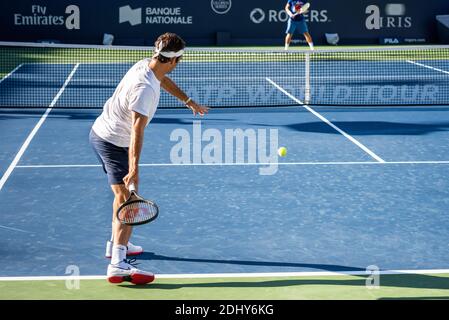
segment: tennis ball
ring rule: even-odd
[[[287,148],[283,147],[282,147],[278,149],[278,152],[279,156],[284,157],[287,155]]]

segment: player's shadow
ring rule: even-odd
[[[315,264],[296,263],[288,262],[262,261],[235,260],[215,259],[186,258],[159,255],[152,252],[144,252],[136,258],[139,260],[148,260],[152,261],[156,260],[185,262],[202,263],[228,264],[235,265],[260,266],[286,267],[301,268],[307,268],[334,272],[339,271],[360,271],[364,272],[366,269],[362,268],[337,265]]]
[[[367,283],[371,284],[370,280],[365,276],[361,275],[351,277],[351,280],[346,277],[289,277],[285,279],[273,280],[264,280],[247,278],[237,282],[235,278],[217,280],[212,278],[208,279],[178,279],[164,280],[158,283],[156,274],[156,281],[150,284],[141,286],[137,286],[130,284],[120,285],[123,287],[138,289],[155,289],[170,290],[186,288],[271,288],[282,287],[305,286],[339,286],[364,287],[368,290]],[[425,275],[398,274],[396,275],[380,275],[379,288],[400,288],[436,290],[449,290],[449,279],[447,278]],[[383,299],[396,299],[393,297],[386,297]],[[422,299],[430,299],[430,297],[422,297]]]
[[[365,286],[368,274],[365,275],[366,268],[351,267],[339,265],[323,264],[314,264],[287,262],[239,260],[215,259],[185,258],[160,255],[150,252],[145,252],[137,258],[140,260],[156,260],[201,263],[209,263],[239,265],[256,266],[262,266],[304,268],[333,272],[357,272],[357,275],[350,279],[343,277],[339,277],[342,279],[331,278],[327,279],[320,276],[312,277],[302,277],[277,280],[256,280],[246,279],[246,281],[228,281],[221,279],[219,282],[212,279],[198,279],[193,282],[191,280],[185,281],[179,280],[178,283],[160,283],[156,282],[145,286],[123,285],[121,286],[138,289],[162,289],[166,290],[190,287],[199,288],[203,287],[208,288],[212,287],[215,288],[255,288],[278,287],[306,285],[353,286]],[[449,290],[449,278],[427,275],[397,273],[390,275],[380,275],[380,286],[385,287],[430,289]]]
[[[83,120],[94,121],[98,117],[102,110],[89,108],[85,109],[81,108],[73,108],[71,109],[53,109],[51,113],[46,117],[52,119],[62,119]],[[0,121],[18,120],[29,119],[40,119],[45,112],[46,109],[42,108],[35,108],[35,110],[15,109],[11,109],[10,114],[0,113]]]
[[[332,123],[336,126],[349,134],[354,135],[423,135],[435,132],[449,131],[449,122],[445,122],[422,124],[405,123],[382,121],[337,121]],[[332,134],[340,134],[340,133],[324,122],[309,122],[305,123],[297,123],[282,126],[289,129],[301,132]],[[266,125],[256,124],[259,126],[267,126]]]
[[[5,121],[17,120],[32,119],[39,119],[43,116],[41,115],[37,115],[38,114],[34,115],[18,116],[13,115],[9,116],[5,115],[0,115],[0,121]],[[7,124],[6,122],[5,122],[5,128]]]
[[[227,122],[235,121],[235,119],[226,119],[222,118],[218,119],[217,118],[211,119],[204,118],[190,119],[174,118],[154,117],[151,121],[152,124],[168,124],[185,125],[192,126],[195,120],[196,121],[200,121],[200,119],[203,124],[205,124],[217,121],[218,122],[222,121]]]
[[[45,112],[42,109],[38,110],[28,110],[24,111],[24,109],[15,108],[11,108],[10,111],[4,111],[0,112],[0,121],[20,120],[27,119],[39,119],[43,116],[41,115]]]
[[[420,297],[384,297],[377,299],[380,300],[449,300],[449,296],[438,296],[434,297],[428,296],[422,296]]]

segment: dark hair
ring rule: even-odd
[[[155,48],[159,48],[161,45],[161,51],[172,51],[176,52],[185,48],[186,45],[184,40],[179,36],[177,34],[171,33],[165,33],[158,37],[158,38],[155,43]],[[167,63],[171,59],[158,54],[154,57],[156,58],[162,63]]]

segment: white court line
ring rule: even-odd
[[[284,277],[311,277],[334,276],[347,276],[372,275],[372,272],[368,271],[349,271],[333,272],[326,271],[322,272],[283,272],[261,273],[227,273],[193,274],[156,274],[155,279],[202,279],[225,278],[261,278]],[[107,278],[105,275],[92,275],[88,276],[35,276],[13,277],[0,277],[0,281],[52,281],[57,280],[61,281],[66,280],[103,280]],[[379,271],[378,275],[401,275],[408,274],[412,275],[421,274],[449,274],[449,269],[425,269],[423,270],[391,270]]]
[[[26,233],[31,233],[33,232],[26,231],[21,229],[10,227],[5,226],[1,225],[0,224],[0,228],[1,228],[9,230],[21,232]]]
[[[407,60],[407,62],[412,64],[426,68],[439,72],[444,73],[449,75],[449,71],[447,71],[440,69],[424,64],[409,60]]]
[[[421,79],[422,75],[399,75],[393,75],[375,76],[377,75],[369,76],[356,76],[358,75],[350,76],[311,76],[308,78],[315,79],[330,79],[337,80],[341,79],[368,80],[374,79],[378,80],[391,79]],[[190,77],[172,76],[173,80],[196,80],[200,81],[213,80],[252,80],[256,79],[261,80],[266,80],[266,75],[264,76],[257,76],[241,77],[237,76],[228,77],[224,76],[218,77]],[[268,78],[275,79],[294,79],[303,80],[305,76],[272,76]],[[96,80],[103,80],[101,79],[93,79]]]
[[[328,76],[310,75],[310,79],[320,79],[337,80],[341,79],[358,80],[370,80],[374,79],[378,80],[391,79],[422,79],[422,75],[413,75],[407,74],[403,75],[397,74],[399,75],[382,75],[378,76],[374,75],[369,76],[363,75],[348,75]],[[205,81],[215,81],[227,80],[234,81],[238,80],[247,81],[256,79],[266,81],[266,75],[254,76],[229,76],[207,77],[198,77],[179,76],[173,75],[172,80]],[[122,79],[115,80],[107,77],[95,78],[86,76],[84,79],[73,80],[79,82],[96,82],[101,81],[114,82],[118,82]],[[24,65],[40,65],[47,64],[54,65],[62,64],[66,65],[67,63],[60,62],[62,63],[29,63],[21,64],[8,75],[5,78],[16,71],[19,68]],[[270,79],[294,79],[303,80],[305,76],[271,76]],[[88,62],[83,62],[82,65],[99,64],[95,62],[90,63]],[[34,77],[41,79],[43,75],[34,75]],[[31,75],[24,75],[23,78],[29,79]],[[119,63],[104,63],[107,64],[121,64]],[[406,61],[413,64],[413,61]],[[49,74],[47,77],[51,77]]]
[[[397,75],[389,76],[384,76],[309,76],[310,79],[342,80],[376,80],[395,79],[399,80],[410,79],[408,80],[417,79],[421,79],[424,77],[421,75]],[[208,81],[250,81],[257,80],[266,81],[266,76],[237,77],[233,76],[234,77],[187,77],[173,76],[172,79],[178,81],[199,81],[203,82]],[[100,82],[115,83],[119,83],[121,79],[113,79],[105,77],[101,78],[97,78],[89,77],[87,74],[85,77],[81,77],[73,81],[79,82],[94,83]],[[303,80],[305,77],[293,76],[275,76],[269,78],[283,80],[287,79],[294,80]],[[35,78],[38,79],[44,78],[36,74]],[[22,77],[29,79],[29,75]],[[442,74],[441,77],[445,77]]]
[[[103,167],[100,165],[78,165],[74,164],[76,165],[17,165],[16,168],[82,168],[99,167]],[[161,166],[164,165],[166,164],[161,164]],[[142,166],[142,163],[141,165],[138,166]]]
[[[267,166],[271,165],[288,166],[323,166],[358,165],[449,165],[449,160],[447,161],[396,161],[382,162],[376,161],[336,162],[292,162],[270,163],[188,163],[184,164],[170,163],[147,163],[139,164],[139,167],[184,167],[207,166],[213,167],[232,166]],[[17,165],[16,168],[22,168],[26,169],[33,168],[86,168],[101,167],[101,165],[68,164],[66,165]]]
[[[19,65],[9,73],[1,79],[0,78],[0,83],[7,79],[9,77],[21,67],[24,65],[22,64]]]
[[[49,113],[52,109],[62,94],[75,73],[78,68],[79,64],[76,64],[71,72],[65,81],[63,85],[45,112],[40,119],[27,138],[4,174],[0,180],[0,191],[1,191],[6,182],[23,155],[29,145],[37,132],[40,128],[46,119]]]
[[[342,130],[320,114],[289,93],[269,78],[265,79],[290,98],[306,109],[335,130],[341,134],[360,148],[367,153],[378,162],[384,163],[385,161],[353,137]]]
[[[392,76],[309,76],[310,79],[339,80],[381,80],[390,79],[403,80],[407,79],[411,80],[416,79],[422,79],[423,75],[411,75],[409,76],[396,75]],[[183,77],[173,76],[172,79],[176,81],[197,81],[201,82],[210,81],[250,81],[259,80],[265,82],[266,80],[266,76],[237,77]],[[94,83],[102,82],[111,83],[118,83],[122,79],[106,78],[108,77],[98,78],[89,77],[87,74],[85,77],[80,77],[73,82]],[[304,77],[292,76],[275,76],[270,79],[283,80],[287,79],[292,80],[304,80]],[[18,76],[18,78],[29,79],[33,77],[37,80],[44,79],[51,79],[51,76],[40,76],[36,74],[31,77],[28,75]],[[444,78],[444,75],[440,76]]]

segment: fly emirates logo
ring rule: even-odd
[[[31,13],[26,14],[18,13],[14,14],[14,24],[17,26],[65,26],[69,30],[73,29],[78,30],[80,29],[80,10],[78,6],[74,5],[70,5],[66,7],[65,11],[65,15],[51,13],[46,6],[32,5],[31,8]]]

